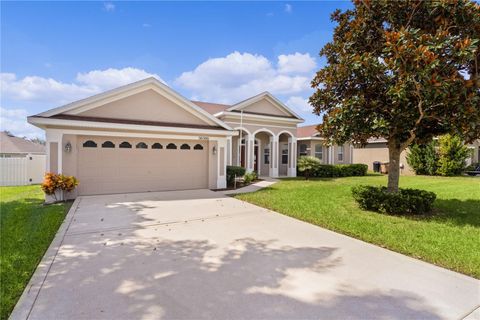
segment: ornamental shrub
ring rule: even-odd
[[[466,168],[466,160],[471,154],[471,150],[465,145],[460,137],[448,134],[439,138],[439,145],[438,152],[439,156],[437,174],[444,176],[448,176],[457,175],[461,174]]]
[[[448,134],[439,138],[438,142],[433,141],[425,145],[414,145],[411,147],[407,156],[407,162],[417,175],[436,175],[449,176],[461,174],[465,170],[466,164],[466,160],[471,154],[471,150],[463,143],[462,139],[458,136]]]
[[[400,188],[398,193],[389,193],[386,187],[360,185],[352,188],[352,196],[362,209],[395,215],[416,215],[429,213],[432,209],[436,197],[435,193],[423,190],[415,189],[406,189]]]
[[[319,159],[315,157],[309,156],[301,156],[298,160],[297,167],[299,172],[303,172],[303,174],[306,180],[310,179],[309,178],[315,170],[321,163]]]
[[[246,171],[245,168],[238,166],[227,166],[226,172],[227,178],[227,185],[229,186],[233,186],[235,177],[240,177],[244,176]]]
[[[435,175],[437,171],[438,165],[438,156],[436,150],[436,143],[437,142],[433,141],[429,143],[424,145],[415,144],[411,146],[408,153],[406,158],[407,162],[417,175]]]
[[[310,176],[313,177],[325,178],[332,177],[338,177],[359,176],[365,176],[368,170],[368,166],[364,164],[352,164],[334,165],[317,163],[314,167],[312,171]],[[303,175],[299,168],[299,175]]]
[[[56,202],[57,200],[56,195],[56,191],[58,190],[60,186],[59,175],[54,173],[48,172],[44,175],[44,180],[41,186],[42,191],[47,195],[53,196],[55,200]]]
[[[257,179],[257,173],[255,172],[248,172],[250,173],[246,173],[243,177],[244,181],[245,184],[249,184],[253,181]]]
[[[45,174],[44,180],[41,185],[41,189],[43,190],[45,194],[53,197],[57,202],[58,200],[56,196],[57,189],[63,192],[70,192],[74,190],[79,183],[77,179],[73,176],[66,176],[62,174],[57,174],[49,172]]]

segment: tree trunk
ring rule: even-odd
[[[388,187],[388,192],[395,193],[399,191],[399,186],[400,164],[400,160],[401,148],[396,142],[392,142],[388,144],[389,152],[388,178],[388,182],[387,189]]]

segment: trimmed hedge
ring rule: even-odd
[[[240,177],[244,176],[246,171],[246,169],[240,166],[227,166],[226,171],[227,180],[227,184],[228,186],[232,186],[234,183],[235,176]]]
[[[362,209],[395,215],[412,215],[429,213],[432,209],[433,204],[436,198],[436,194],[428,191],[416,189],[400,189],[398,193],[389,193],[386,187],[370,186],[361,185],[352,188],[353,197]]]
[[[339,177],[360,176],[365,176],[368,170],[368,166],[364,164],[345,164],[337,165],[321,164],[317,164],[313,169],[310,174],[311,177],[317,177],[321,178],[328,177]],[[303,176],[303,172],[298,172],[298,176]]]

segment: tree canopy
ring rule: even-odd
[[[400,152],[413,143],[426,143],[436,136],[448,133],[457,134],[468,142],[480,137],[480,5],[470,0],[454,0],[422,1],[356,0],[353,9],[342,12],[338,10],[332,14],[332,20],[337,22],[332,41],[325,45],[319,54],[326,58],[326,65],[316,74],[311,86],[317,90],[310,98],[315,113],[323,116],[323,122],[318,128],[324,136],[337,143],[351,142],[363,145],[372,137],[384,137],[388,142],[392,175],[389,175],[389,186],[393,191],[398,190],[398,160]]]

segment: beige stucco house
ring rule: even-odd
[[[261,176],[296,176],[297,125],[304,120],[269,93],[265,92],[233,105],[215,104],[188,100],[155,78],[149,78],[125,86],[28,117],[28,122],[46,131],[47,151],[47,164],[46,171],[76,176],[81,183],[73,196],[84,195],[206,188],[215,189],[226,187],[226,165],[242,165],[249,171],[257,171]]]
[[[298,127],[297,132],[298,153],[297,156],[313,156],[318,158],[323,164],[352,164],[352,153],[353,147],[351,144],[347,143],[343,145],[327,145],[325,140],[316,129],[317,125],[310,125],[308,126]]]

